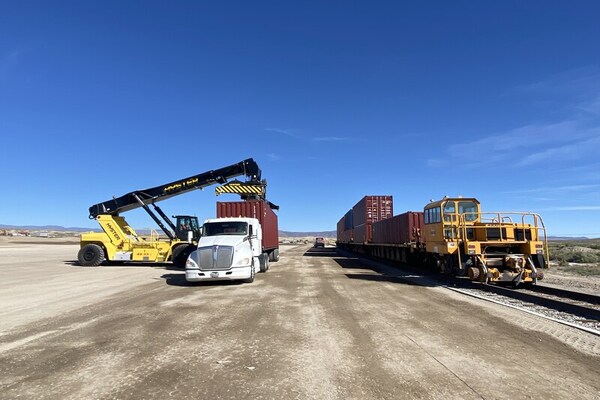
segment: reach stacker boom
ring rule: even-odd
[[[156,205],[157,202],[195,190],[216,184],[228,184],[224,187],[235,187],[237,191],[230,189],[220,192],[227,193],[238,193],[244,200],[249,199],[265,200],[266,182],[261,180],[261,171],[256,162],[251,158],[235,164],[144,190],[136,190],[117,198],[93,205],[89,209],[89,218],[97,220],[103,232],[92,232],[81,234],[78,262],[84,266],[97,266],[106,261],[117,262],[172,262],[179,267],[184,267],[188,256],[195,249],[201,233],[197,216],[181,215],[173,216],[175,223]],[[139,235],[120,214],[140,207],[144,209],[157,224],[167,238],[161,237],[153,230],[149,236]],[[246,178],[246,182],[228,181],[243,174]]]

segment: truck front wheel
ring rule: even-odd
[[[78,260],[80,265],[85,266],[99,266],[105,259],[104,251],[99,245],[93,244],[87,244],[80,249],[78,253]]]
[[[254,280],[256,272],[255,269],[255,264],[253,261],[251,268],[251,276],[248,278],[243,280],[242,282],[247,283],[252,283]]]

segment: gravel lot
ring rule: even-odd
[[[336,256],[334,249],[314,250],[305,245],[282,247],[282,259],[252,284],[214,284],[186,285],[182,272],[165,265],[81,267],[74,264],[78,246],[67,241],[42,239],[13,241],[0,240],[0,398],[5,399],[162,399],[166,398],[261,399],[315,399],[482,398],[597,399],[600,392],[600,338],[513,310],[453,293],[440,287],[418,285],[414,281],[374,272],[357,259]]]

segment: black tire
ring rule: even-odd
[[[532,254],[531,257],[536,269],[541,269],[546,268],[546,263],[544,257],[544,255],[540,254]]]
[[[78,253],[78,260],[80,265],[85,266],[98,266],[105,261],[105,257],[104,250],[99,245],[95,244],[87,244],[80,249]]]
[[[263,253],[259,258],[260,260],[260,267],[259,271],[262,272],[266,272],[269,268],[269,264],[270,254]]]
[[[182,244],[175,247],[172,252],[172,261],[175,267],[182,269],[184,269],[188,258],[191,253],[196,250],[196,246],[188,244]]]
[[[279,255],[279,249],[275,249],[269,254],[270,256],[270,261],[274,262],[278,262],[280,258]]]
[[[244,283],[252,283],[254,280],[256,273],[255,269],[255,265],[254,260],[251,267],[251,276],[248,278],[241,281]]]

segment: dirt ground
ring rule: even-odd
[[[187,285],[182,272],[163,265],[80,267],[75,264],[78,243],[66,240],[42,243],[24,238],[17,241],[0,240],[0,399],[284,399],[410,399],[414,398],[501,399],[597,399],[600,392],[600,337],[435,287],[423,285],[397,275],[391,267],[374,271],[358,259],[337,256],[333,248],[312,249],[306,244],[282,247],[281,261],[250,284],[222,283]]]

